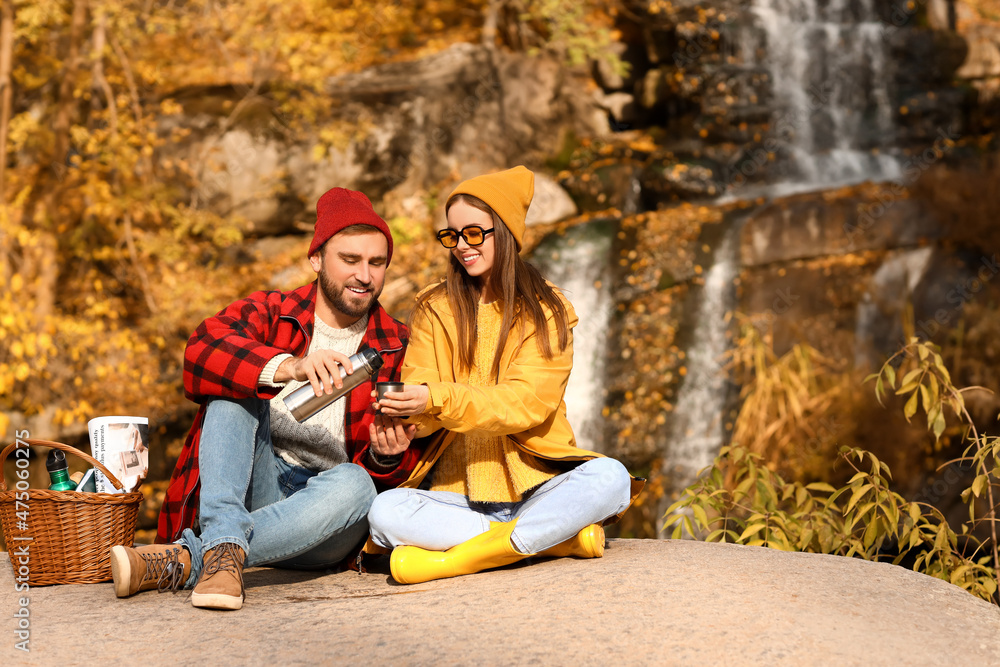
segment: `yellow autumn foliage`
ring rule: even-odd
[[[439,1],[403,4],[394,0],[263,0],[154,3],[125,0],[13,0],[0,15],[12,27],[13,41],[4,45],[14,66],[0,73],[0,83],[9,79],[13,97],[0,103],[0,424],[0,433],[8,440],[12,424],[42,412],[58,426],[79,425],[96,414],[136,413],[161,424],[190,409],[181,393],[181,355],[186,338],[199,321],[233,299],[265,286],[260,276],[277,274],[303,255],[304,247],[257,265],[241,245],[248,226],[238,215],[212,213],[200,196],[201,177],[226,166],[203,164],[173,146],[189,140],[193,129],[180,117],[204,87],[225,86],[244,98],[214,112],[223,133],[240,113],[268,113],[269,124],[291,138],[306,132],[319,138],[313,159],[365,137],[373,128],[364,118],[352,126],[329,124],[327,85],[332,78],[379,63],[416,58],[460,41],[479,41],[487,13],[515,3]],[[607,52],[608,22],[602,3],[531,0],[517,5],[525,13],[500,11],[501,20],[525,20],[525,32],[540,38],[523,47],[542,45],[575,60],[583,53]],[[420,221],[394,219],[393,227],[416,240]],[[411,281],[430,281],[432,270],[424,263],[407,268]],[[399,296],[415,286],[401,279],[386,289]]]

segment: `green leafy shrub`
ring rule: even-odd
[[[857,448],[841,447],[840,458],[855,471],[846,485],[836,488],[830,484],[787,481],[764,465],[762,457],[737,443],[723,448],[711,467],[666,511],[664,529],[673,527],[672,538],[688,536],[711,542],[726,542],[784,550],[838,555],[894,563],[912,563],[912,570],[943,579],[984,599],[996,601],[998,567],[994,489],[1000,479],[1000,439],[979,435],[963,403],[962,391],[954,387],[937,347],[913,338],[874,375],[876,396],[880,401],[888,390],[907,397],[903,413],[910,420],[922,406],[926,414],[928,428],[938,438],[945,429],[944,410],[952,411],[964,424],[969,445],[961,460],[974,466],[977,474],[971,486],[961,494],[970,507],[970,519],[955,531],[938,509],[926,503],[909,501],[890,488],[891,474],[888,466],[871,453]],[[983,541],[972,534],[986,522],[991,537]],[[975,516],[979,498],[985,499],[989,508],[982,517]]]

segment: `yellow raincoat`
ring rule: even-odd
[[[564,396],[573,361],[572,331],[566,348],[559,352],[553,314],[543,305],[547,316],[554,357],[545,360],[536,342],[537,331],[528,317],[522,327],[515,323],[502,355],[497,384],[488,388],[467,385],[469,370],[460,369],[458,329],[446,296],[440,294],[427,303],[413,321],[400,379],[407,384],[425,384],[431,393],[425,413],[408,418],[409,422],[418,424],[417,438],[433,435],[409,479],[398,488],[417,488],[458,433],[488,436],[507,436],[524,451],[541,459],[557,462],[586,461],[603,455],[578,448],[566,414]],[[566,310],[569,329],[579,322],[571,304],[555,289]],[[644,480],[633,478],[631,496],[633,502],[643,487]],[[621,513],[604,522],[612,523],[620,519]]]

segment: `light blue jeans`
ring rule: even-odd
[[[489,530],[491,522],[507,522],[518,519],[511,540],[516,549],[523,554],[535,554],[571,538],[587,525],[600,522],[625,510],[630,502],[630,475],[621,463],[611,458],[598,458],[587,461],[570,471],[556,476],[537,488],[525,501],[504,503],[471,503],[467,497],[458,493],[409,489],[393,489],[380,494],[373,504],[368,517],[373,540],[387,549],[408,544],[435,551],[444,551]]]
[[[200,535],[187,528],[179,541],[191,552],[192,568],[185,587],[191,588],[196,584],[201,571],[205,552],[227,541],[242,547],[247,556],[246,567],[266,565],[296,569],[320,569],[338,564],[366,537],[368,530],[366,515],[376,494],[374,484],[365,469],[352,463],[344,463],[319,473],[289,464],[275,454],[271,445],[269,401],[255,398],[235,400],[217,398],[208,403],[199,445],[200,493]]]

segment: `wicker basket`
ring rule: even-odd
[[[16,580],[24,582],[22,566],[27,568],[27,582],[32,586],[62,584],[100,583],[112,580],[109,550],[115,545],[133,546],[139,506],[144,496],[138,492],[120,494],[65,491],[31,488],[25,491],[9,490],[2,473],[7,457],[18,446],[14,443],[6,447],[0,455],[0,521]],[[29,439],[21,442],[55,448],[82,458],[105,474],[117,489],[123,489],[122,483],[94,458],[72,447],[52,441]],[[27,564],[20,563],[19,552],[27,544]]]

